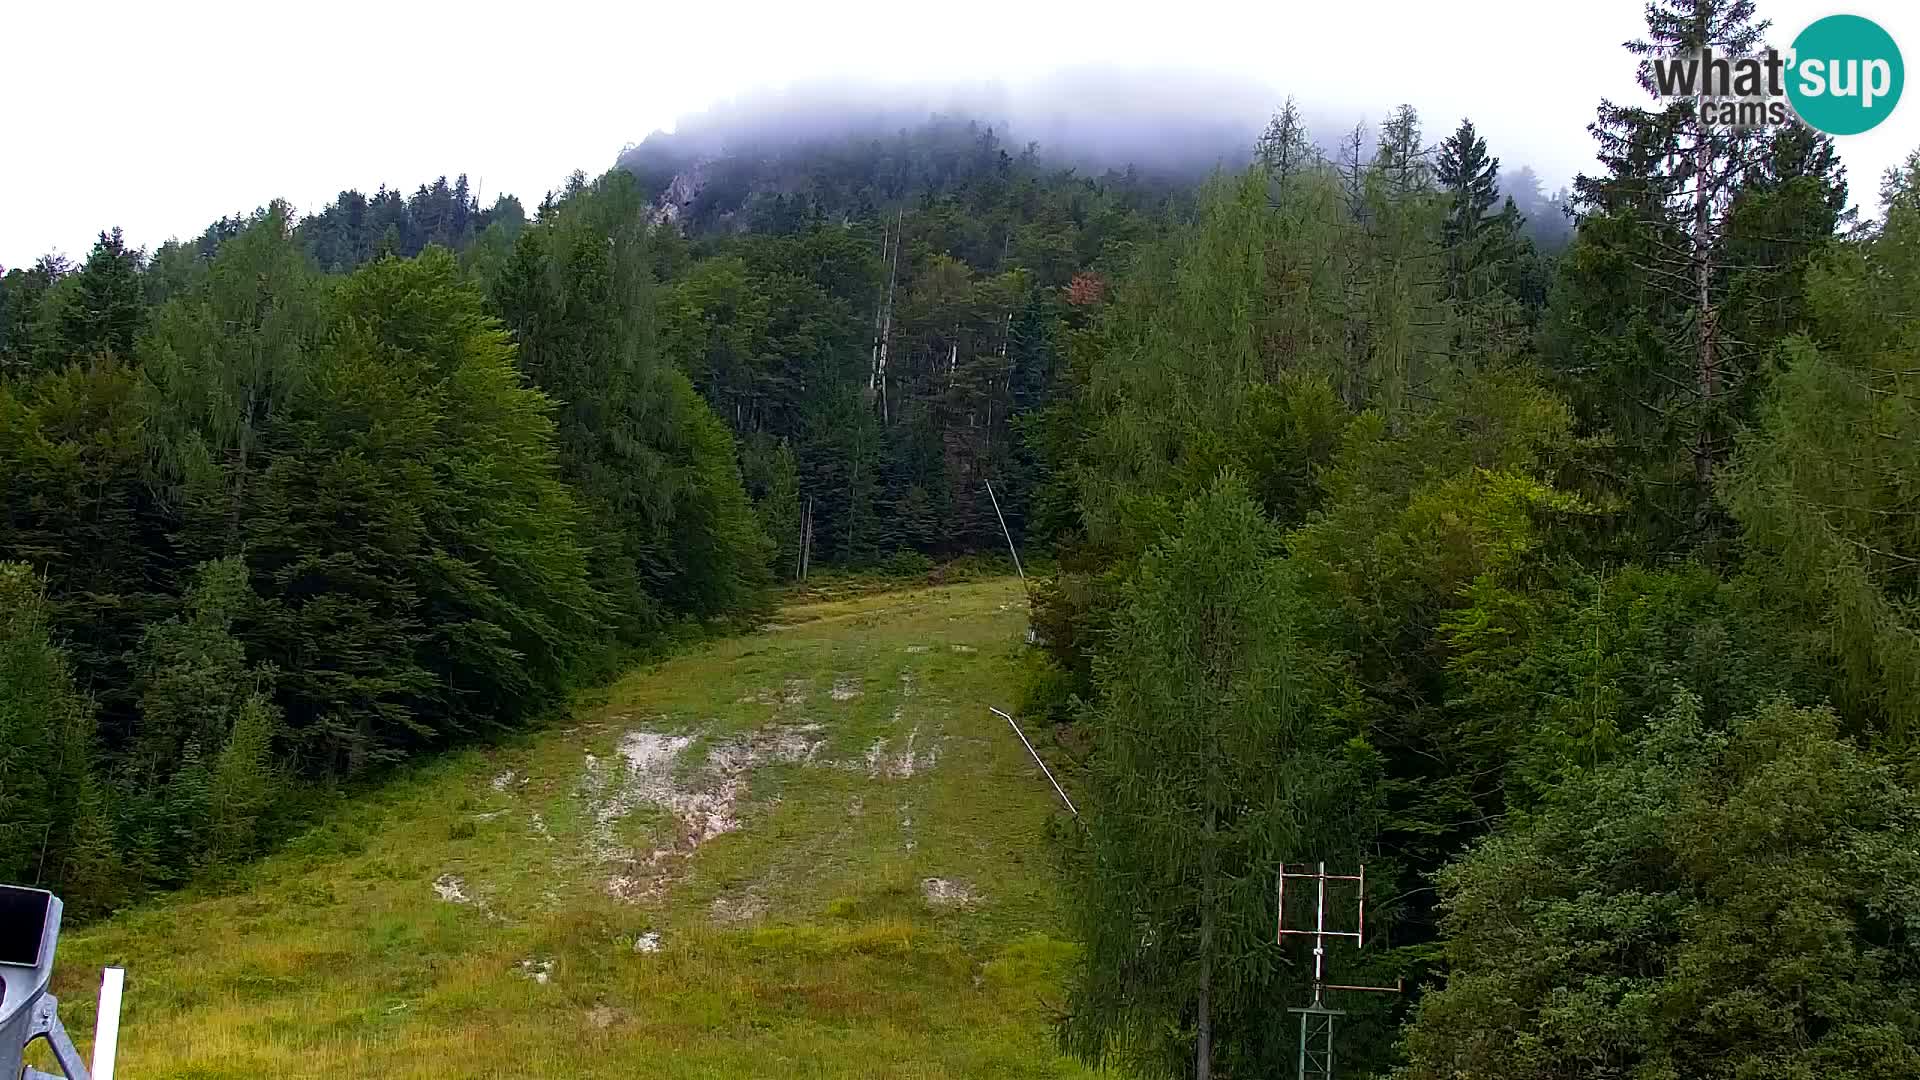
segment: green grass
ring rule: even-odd
[[[499,748],[455,753],[365,797],[209,894],[207,886],[73,932],[62,943],[56,984],[70,1030],[87,1033],[101,965],[128,968],[120,1069],[127,1078],[304,1076],[1009,1077],[1085,1075],[1054,1051],[1049,1020],[1075,949],[1061,938],[1057,893],[1044,833],[1054,796],[988,704],[1008,706],[1024,610],[1017,583],[1004,579],[786,607],[770,629],[637,669],[580,705],[568,723]],[[787,734],[790,759],[813,741],[812,760],[767,759],[731,773],[735,827],[690,849],[677,811],[639,797],[619,816],[590,774],[588,754],[616,787],[626,772],[618,746],[634,730],[692,738],[670,775],[679,788],[725,798],[710,759]],[[441,900],[433,884],[457,877],[467,902]],[[961,902],[929,900],[927,879],[948,883]],[[629,900],[611,894],[608,882],[624,876]],[[657,935],[658,951],[635,950],[645,935]]]

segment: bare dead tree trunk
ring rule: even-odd
[[[877,391],[881,359],[880,354],[885,312],[886,289],[885,283],[880,283],[876,290],[876,304],[872,330],[872,343],[871,347],[869,393]],[[883,221],[882,254],[883,261],[889,260],[891,255],[891,231]]]
[[[877,383],[882,409],[883,426],[890,422],[887,394],[887,371],[900,245],[904,210],[897,211],[880,336],[877,344],[875,369],[873,381]]]
[[[1700,117],[1696,103],[1694,162],[1694,178],[1691,266],[1696,306],[1696,377],[1701,415],[1693,450],[1696,481],[1704,491],[1712,484],[1714,443],[1712,432],[1712,421],[1719,390],[1719,378],[1716,333],[1716,314],[1711,297],[1712,219],[1713,185],[1711,181],[1712,157],[1711,130]]]

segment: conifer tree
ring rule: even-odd
[[[1519,212],[1511,196],[1501,206],[1499,158],[1488,154],[1486,143],[1469,119],[1463,119],[1457,130],[1440,144],[1434,175],[1446,199],[1440,235],[1444,256],[1448,295],[1459,325],[1455,344],[1472,362],[1474,354],[1500,342],[1501,323],[1511,315],[1498,292],[1518,253]]]
[[[47,296],[57,282],[72,271],[64,257],[48,255],[42,257],[29,267],[15,267],[0,273],[0,378],[25,376],[32,370],[38,353],[36,342],[44,327],[42,312]]]
[[[145,310],[141,275],[146,263],[145,251],[128,247],[119,228],[101,232],[85,263],[74,273],[64,277],[50,295],[47,307],[42,314],[46,330],[37,336],[35,345],[39,366],[47,368],[104,354],[131,359],[135,337],[144,323]]]
[[[1834,244],[1837,233],[1851,226],[1856,213],[1847,208],[1848,182],[1833,139],[1796,121],[1777,127],[1756,151],[1726,216],[1722,245],[1726,267],[1722,322],[1725,351],[1741,369],[1752,369],[1756,375],[1728,388],[1729,411],[1739,418],[1751,418],[1766,386],[1767,356],[1784,338],[1808,328],[1812,316],[1806,281],[1808,272]]]
[[[1278,556],[1278,536],[1239,480],[1227,473],[1185,507],[1177,531],[1145,556],[1116,617],[1111,647],[1098,660],[1099,707],[1080,809],[1086,832],[1073,869],[1076,924],[1086,949],[1064,1034],[1070,1048],[1090,1062],[1118,1059],[1157,1074],[1207,1076],[1229,1062],[1237,1075],[1270,1071],[1286,1058],[1271,1010],[1303,984],[1273,944],[1275,868],[1284,860],[1339,859],[1370,836],[1373,810],[1365,755],[1351,750],[1335,716],[1324,711],[1327,671],[1296,636],[1286,571]]]
[[[1626,45],[1639,60],[1638,85],[1658,102],[1654,108],[1603,101],[1591,127],[1604,173],[1577,177],[1575,186],[1582,220],[1611,219],[1583,237],[1585,251],[1575,254],[1575,303],[1586,310],[1575,369],[1611,368],[1589,407],[1620,438],[1645,503],[1665,519],[1653,525],[1660,545],[1710,539],[1717,530],[1711,495],[1717,467],[1732,450],[1734,433],[1742,419],[1735,408],[1758,358],[1727,339],[1725,235],[1728,209],[1768,135],[1764,129],[1721,125],[1702,119],[1698,96],[1659,98],[1654,61],[1711,48],[1718,57],[1737,57],[1756,51],[1769,24],[1755,19],[1753,0],[1654,0],[1646,9],[1647,35]],[[1632,275],[1643,298],[1625,304],[1612,288],[1584,280],[1587,274]],[[1622,316],[1630,325],[1607,325]]]
[[[80,903],[89,907],[109,900],[111,849],[103,845],[97,803],[87,795],[91,778],[94,722],[92,703],[75,687],[67,660],[48,635],[45,583],[24,564],[0,561],[0,777],[0,878],[16,883],[63,889],[69,872],[83,885]]]
[[[1351,384],[1364,389],[1353,403],[1375,406],[1397,423],[1421,401],[1433,399],[1450,370],[1440,227],[1445,206],[1435,187],[1429,149],[1423,145],[1418,113],[1409,105],[1400,105],[1382,123],[1372,158],[1361,183],[1362,210],[1355,215],[1358,327],[1349,359]]]
[[[1913,357],[1920,353],[1920,327],[1883,313],[1910,310],[1920,301],[1920,207],[1896,203],[1871,241],[1837,251],[1809,274],[1813,333],[1789,339],[1782,351],[1783,368],[1761,407],[1758,425],[1743,443],[1728,489],[1732,509],[1751,543],[1771,557],[1754,570],[1773,579],[1794,604],[1810,643],[1833,664],[1829,691],[1845,716],[1861,728],[1879,730],[1897,746],[1910,747],[1920,735],[1920,626],[1914,615],[1920,599],[1920,515],[1911,498],[1912,477],[1920,474],[1920,387],[1913,378]]]
[[[1290,96],[1279,111],[1271,119],[1255,147],[1256,162],[1282,187],[1295,176],[1321,163],[1321,155],[1312,142],[1300,110],[1295,100]]]
[[[179,565],[172,538],[175,522],[154,497],[143,468],[147,424],[138,372],[119,361],[109,358],[71,365],[0,387],[0,555],[29,563],[46,578],[50,619],[78,676],[98,702],[102,743],[116,747],[129,731],[134,697],[127,661],[147,624],[171,614],[175,607],[174,582]]]
[[[312,272],[292,232],[289,206],[277,201],[254,216],[241,232],[221,244],[204,277],[194,287],[156,311],[141,366],[148,423],[145,434],[156,488],[193,523],[188,533],[191,554],[205,560],[233,553],[254,475],[266,466],[259,458],[264,432],[304,385],[324,323],[324,286]]]
[[[1622,756],[1561,785],[1536,813],[1518,817],[1439,876],[1448,927],[1446,985],[1427,992],[1406,1032],[1401,1080],[1528,1080],[1543,1076],[1790,1077],[1894,1077],[1920,1071],[1920,946],[1906,912],[1920,883],[1920,864],[1908,839],[1920,824],[1920,800],[1898,770],[1841,736],[1832,713],[1777,702],[1718,731],[1701,721],[1697,700],[1683,695]]]
[[[682,373],[665,362],[658,348],[653,287],[653,244],[631,176],[616,172],[593,186],[584,184],[525,231],[493,285],[493,300],[517,338],[517,363],[532,382],[560,402],[556,428],[562,465],[597,524],[590,537],[596,581],[612,597],[617,624],[630,636],[655,628],[662,617],[686,614],[706,618],[752,607],[768,574],[768,547],[745,495],[730,435]]]

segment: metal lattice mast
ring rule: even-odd
[[[1313,937],[1313,997],[1310,1005],[1287,1009],[1300,1016],[1297,1080],[1333,1080],[1335,1069],[1334,1035],[1337,1018],[1346,1013],[1328,1007],[1324,995],[1327,990],[1398,992],[1401,987],[1377,987],[1331,984],[1326,982],[1327,939],[1352,938],[1357,948],[1364,946],[1365,865],[1354,875],[1329,874],[1323,861],[1312,871],[1290,871],[1284,863],[1279,870],[1277,887],[1276,940],[1282,943],[1287,935]],[[1289,878],[1315,881],[1315,909],[1312,928],[1289,929],[1284,905],[1285,883]],[[1348,931],[1327,929],[1327,889],[1329,881],[1351,881],[1357,884],[1355,929]]]

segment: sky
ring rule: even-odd
[[[0,73],[10,100],[0,145],[0,266],[22,265],[48,250],[82,259],[99,229],[119,224],[134,244],[150,247],[281,196],[310,213],[345,188],[403,187],[465,171],[486,200],[507,191],[531,205],[577,168],[594,175],[610,166],[623,146],[719,103],[827,80],[919,87],[995,83],[1016,93],[1066,70],[1096,68],[1135,74],[1147,100],[1208,96],[1224,77],[1270,91],[1271,109],[1291,93],[1319,113],[1377,117],[1402,100],[1417,105],[1433,142],[1468,114],[1508,165],[1530,164],[1553,189],[1592,164],[1592,142],[1585,128],[1600,97],[1639,101],[1624,41],[1642,32],[1640,0],[1279,3],[1047,3],[988,0],[942,5],[856,0],[594,3],[560,0],[423,4],[404,0],[229,0],[15,2],[0,20]],[[1857,203],[1873,214],[1879,175],[1920,143],[1920,93],[1912,89],[1891,117],[1871,132],[1838,141]],[[1862,0],[1848,8],[1812,0],[1758,0],[1779,48],[1815,17],[1847,11],[1877,20],[1920,63],[1920,5],[1908,0]]]

